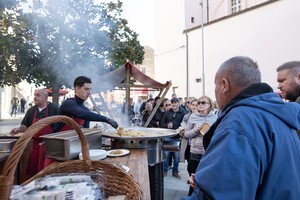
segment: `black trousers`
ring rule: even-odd
[[[195,173],[199,163],[200,163],[200,160],[193,160],[192,161],[191,157],[188,163],[188,172],[191,177],[192,172],[193,173]],[[188,196],[192,196],[191,195],[193,192],[194,191],[192,187],[190,187],[189,190]],[[201,154],[200,158],[201,160],[202,155]]]

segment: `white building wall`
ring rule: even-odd
[[[300,60],[299,48],[300,44],[300,28],[299,24],[300,18],[300,0],[281,0],[258,8],[206,26],[204,28],[205,78],[206,94],[214,99],[214,76],[220,64],[229,58],[234,56],[241,55],[249,56],[258,62],[262,75],[262,80],[268,83],[276,90],[277,85],[276,78],[277,77],[276,68],[284,62],[292,60]],[[202,72],[201,67],[202,60],[201,57],[201,28],[188,33],[189,35],[189,63],[190,69],[193,73],[189,82],[192,96],[198,96],[202,94],[202,85],[194,82],[193,78],[196,74],[201,77]]]
[[[200,2],[204,3],[203,4],[203,19],[204,23],[206,23],[217,19],[232,14],[231,9],[231,1],[233,0],[185,0],[185,29],[188,29],[201,25],[202,21],[202,8]],[[241,0],[241,9],[243,10],[265,2],[270,1],[271,0]],[[194,23],[191,22],[191,17],[194,17]]]
[[[169,91],[166,97],[170,98],[173,92],[173,88],[179,87],[175,91],[178,96],[182,97],[186,96],[186,77],[185,42],[185,35],[183,34],[184,26],[184,0],[177,1],[169,0],[160,1],[156,0],[155,11],[155,47],[154,45],[155,52],[155,56],[154,60],[155,66],[155,80],[156,80],[162,83],[166,83],[166,81],[172,81],[172,87]]]

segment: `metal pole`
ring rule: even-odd
[[[186,33],[186,74],[187,72],[186,77],[186,97],[189,97],[189,54],[188,50],[189,48],[189,44],[188,35],[186,31],[185,35]]]
[[[200,5],[201,5],[202,19],[201,23],[202,35],[202,83],[203,89],[202,87],[203,97],[205,94],[205,78],[204,63],[204,26],[203,28],[204,20],[203,4],[203,0],[201,0]]]

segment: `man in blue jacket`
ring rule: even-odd
[[[300,106],[296,103],[285,103],[277,94],[273,93],[272,88],[266,84],[261,82],[261,75],[257,65],[253,60],[247,57],[233,57],[223,63],[215,75],[215,91],[216,99],[220,109],[220,113],[218,119],[205,136],[203,141],[206,149],[206,152],[202,158],[194,176],[190,178],[191,185],[196,188],[192,196],[181,199],[235,199],[240,200],[257,199],[261,200],[274,199],[294,200],[300,198],[300,141],[295,130],[300,130]]]

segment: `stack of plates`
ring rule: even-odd
[[[104,150],[98,149],[92,149],[94,150],[89,150],[90,159],[96,161],[96,160],[100,160],[106,158],[107,154],[108,153]],[[82,154],[81,152],[79,155],[79,159],[81,160],[83,159]]]

